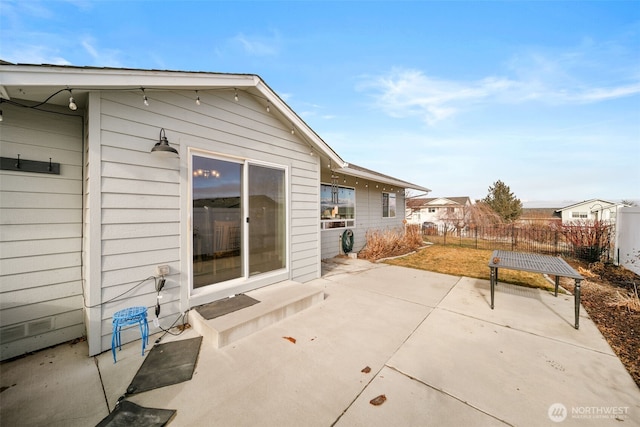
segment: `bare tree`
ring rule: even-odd
[[[478,201],[475,203],[466,207],[467,212],[466,213],[467,223],[473,227],[484,227],[498,225],[503,223],[502,217],[495,212],[489,205],[482,201]]]
[[[439,219],[445,226],[447,231],[457,231],[468,228],[493,226],[504,223],[502,219],[486,202],[478,201],[478,202],[460,207],[442,209],[439,215]]]

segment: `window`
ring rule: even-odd
[[[429,209],[428,207],[428,212],[431,213],[435,213],[437,210],[438,209],[434,207],[430,207]]]
[[[396,217],[396,193],[382,193],[382,200],[383,208],[382,217]]]
[[[572,212],[572,218],[588,218],[588,216],[587,212],[574,212],[576,211]]]
[[[353,227],[355,224],[355,189],[350,187],[338,186],[333,187],[328,184],[321,184],[321,197],[320,212],[322,229],[327,229]]]

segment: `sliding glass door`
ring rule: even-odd
[[[193,276],[193,287],[196,288],[242,277],[242,186],[243,164],[206,157],[193,156],[192,167],[192,188]]]
[[[237,279],[247,278],[272,271],[286,268],[286,176],[284,168],[235,161],[193,154],[191,164],[192,215],[193,290]]]
[[[285,229],[286,221],[285,174],[283,169],[279,169],[255,165],[250,165],[248,182],[249,204],[249,276],[280,269],[285,267],[286,239]]]

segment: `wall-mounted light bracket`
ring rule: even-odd
[[[49,161],[38,161],[21,159],[19,154],[17,158],[0,157],[0,170],[5,170],[23,172],[53,174],[60,175],[60,163],[53,163],[50,157]]]

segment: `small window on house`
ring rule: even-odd
[[[431,213],[435,213],[437,209],[438,208],[433,207],[429,207],[431,208],[428,208],[428,212]]]
[[[396,217],[396,193],[382,193],[383,210],[382,217]]]
[[[572,218],[588,218],[588,216],[587,212],[574,212],[576,211],[572,212]]]
[[[321,229],[327,229],[355,227],[355,188],[340,186],[334,186],[327,184],[321,184],[321,206],[320,210],[321,222]]]

